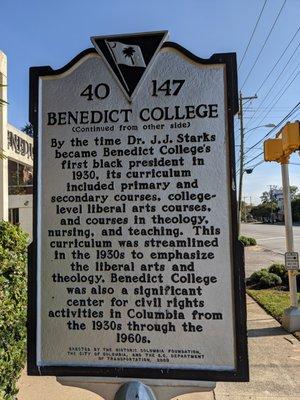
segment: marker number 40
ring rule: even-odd
[[[95,96],[96,99],[102,100],[108,97],[110,93],[110,89],[108,85],[105,83],[100,83],[94,87],[91,83],[80,93],[80,96],[85,97],[89,101],[93,100]]]
[[[152,96],[158,96],[159,93],[164,93],[165,96],[177,96],[183,86],[185,82],[185,80],[167,80],[161,84],[158,84],[157,80],[152,80]]]

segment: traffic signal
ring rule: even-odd
[[[264,160],[267,161],[275,161],[280,162],[280,161],[283,157],[284,156],[282,139],[268,139],[264,141]]]
[[[283,128],[282,133],[282,141],[283,149],[284,153],[289,155],[296,150],[300,149],[300,138],[299,121],[293,123],[289,123]]]
[[[295,122],[286,124],[283,128],[278,135],[279,137],[275,139],[269,139],[265,140],[264,145],[264,157],[265,161],[276,161],[280,163],[286,163],[293,152],[300,149],[300,125],[299,120]]]

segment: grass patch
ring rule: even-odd
[[[259,303],[266,312],[272,316],[281,323],[284,310],[290,306],[290,299],[288,291],[282,291],[271,289],[264,289],[258,290],[248,289],[247,292],[251,297]],[[300,300],[300,293],[298,293],[298,297]]]

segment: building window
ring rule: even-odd
[[[9,222],[15,225],[18,225],[19,223],[19,209],[17,208],[10,208],[9,211]]]
[[[8,159],[8,177],[9,195],[28,194],[33,194],[33,172],[32,167],[27,166]]]

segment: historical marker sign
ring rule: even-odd
[[[94,48],[83,52],[64,68],[55,71],[48,67],[31,68],[31,120],[36,131],[35,158],[35,232],[29,269],[29,346],[28,369],[30,374],[79,375],[192,380],[246,380],[248,375],[245,320],[245,300],[242,249],[237,240],[233,150],[233,116],[237,111],[236,63],[234,54],[216,54],[206,60],[197,58],[177,44],[164,41],[166,32],[93,38]]]

